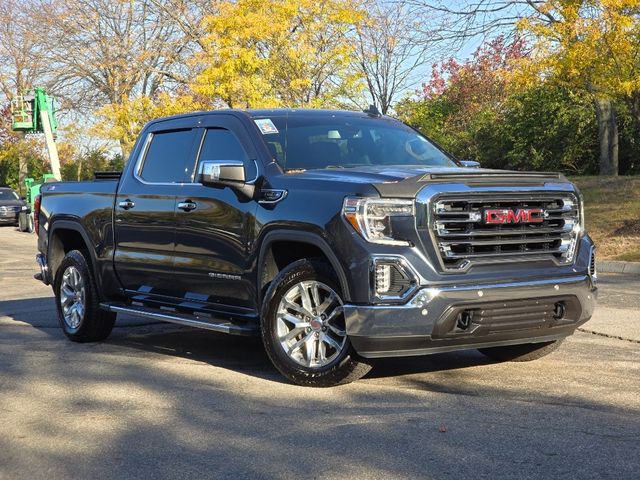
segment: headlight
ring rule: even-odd
[[[380,244],[409,246],[410,242],[400,239],[394,238],[391,221],[392,217],[410,217],[414,215],[414,204],[413,200],[393,199],[382,199],[346,197],[343,204],[343,216],[368,242]]]
[[[28,206],[24,205],[22,206],[21,207],[21,211],[25,211],[28,210]]]

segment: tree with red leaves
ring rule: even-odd
[[[494,110],[499,110],[505,99],[506,80],[504,74],[511,69],[514,61],[525,57],[527,53],[526,44],[522,37],[508,42],[504,36],[499,36],[493,40],[478,47],[470,60],[462,64],[453,58],[432,66],[432,74],[428,82],[423,84],[421,94],[426,100],[431,100],[443,95],[459,109],[471,113],[488,108]]]
[[[500,36],[478,48],[465,63],[452,58],[433,66],[431,76],[416,93],[418,99],[407,99],[398,105],[397,110],[403,119],[423,132],[459,158],[478,160],[486,167],[522,169],[559,170],[571,173],[595,173],[597,169],[593,112],[587,100],[565,89],[545,84],[525,88],[513,80],[514,65],[527,56],[529,48],[523,39]]]

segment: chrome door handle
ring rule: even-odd
[[[182,202],[178,203],[178,208],[186,212],[189,212],[196,209],[198,205],[194,202],[188,201],[184,201],[186,202]]]
[[[126,210],[133,208],[134,208],[135,204],[134,202],[129,199],[122,201],[119,202],[118,206],[123,209]]]

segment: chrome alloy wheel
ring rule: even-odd
[[[78,269],[73,266],[69,266],[63,273],[60,291],[60,303],[65,323],[71,329],[78,329],[84,316],[86,301],[86,295],[84,282]]]
[[[280,344],[286,354],[297,363],[303,366],[313,368],[320,368],[330,363],[342,353],[346,345],[346,335],[342,301],[336,292],[324,283],[313,281],[302,281],[290,288],[282,298],[279,304],[276,316],[277,320],[277,336]]]

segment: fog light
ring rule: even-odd
[[[375,276],[376,293],[379,295],[389,292],[391,284],[391,266],[388,264],[377,264],[376,267],[376,278]]]
[[[380,257],[376,256],[372,258],[372,263],[369,271],[370,275],[369,281],[371,297],[374,302],[395,303],[403,303],[419,286],[418,276],[413,269],[406,261],[403,257],[397,256]]]

